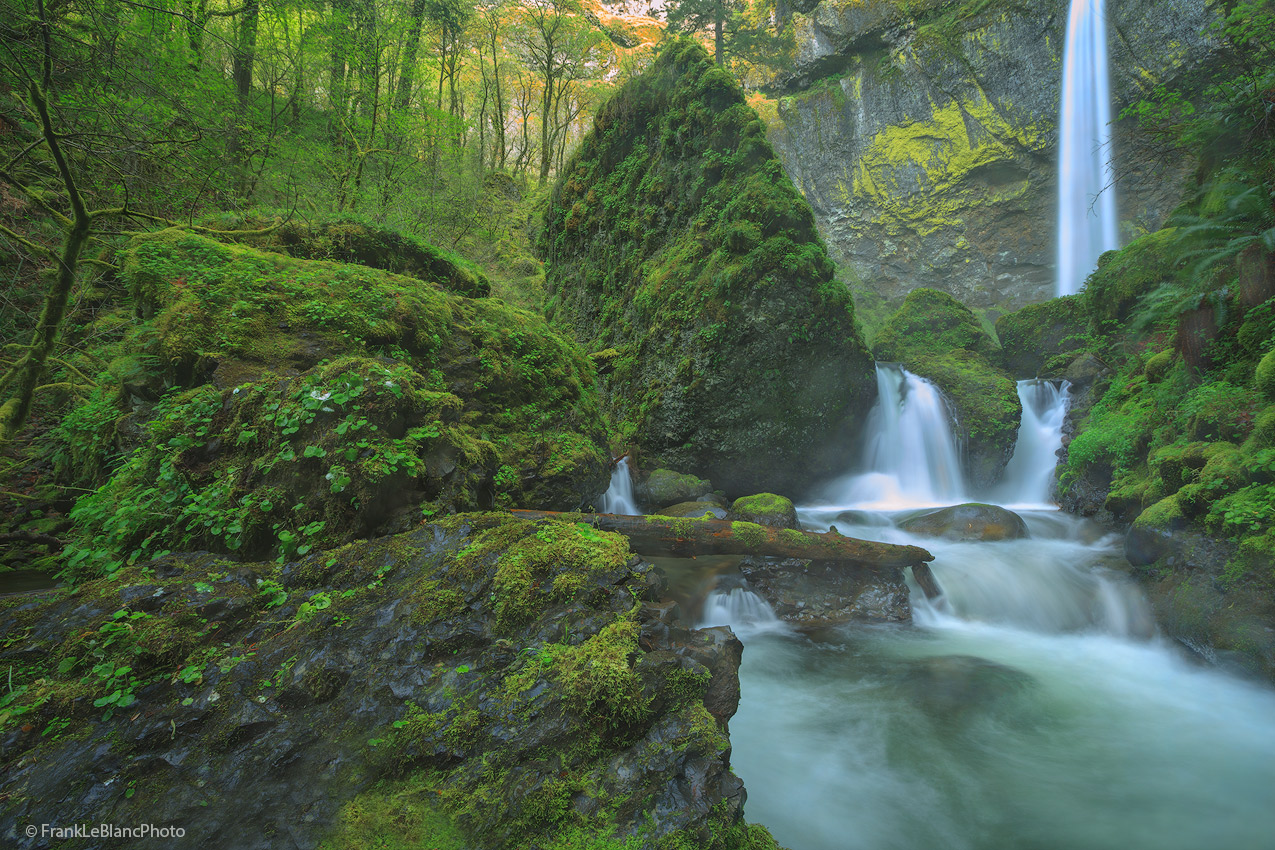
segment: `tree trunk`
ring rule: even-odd
[[[425,0],[414,0],[410,13],[411,21],[404,53],[395,105],[397,110],[406,110],[409,105],[413,87],[416,62],[424,16]]]
[[[900,568],[922,564],[934,558],[929,552],[919,547],[860,540],[831,533],[824,534],[718,520],[697,520],[657,517],[513,510],[513,516],[528,519],[555,518],[584,523],[601,530],[619,533],[628,537],[634,550],[644,554],[683,557],[718,554],[761,555],[812,560],[849,562],[871,569]]]

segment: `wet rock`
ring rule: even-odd
[[[746,557],[739,567],[753,590],[769,603],[779,618],[803,630],[816,629],[852,622],[908,622],[911,618],[908,590],[900,568],[877,571],[858,568],[851,564],[758,557]]]
[[[999,541],[1025,538],[1031,536],[1023,519],[1013,512],[999,506],[976,503],[969,503],[940,509],[912,517],[900,523],[899,528],[913,534],[962,541]]]
[[[683,502],[663,508],[655,512],[655,515],[663,516],[698,519],[706,516],[715,519],[726,519],[729,512],[723,508],[711,503],[697,500],[693,501]]]
[[[692,475],[680,473],[667,469],[656,469],[636,487],[638,498],[646,504],[657,506],[673,505],[693,501],[712,492],[712,484],[708,481]]]
[[[676,605],[658,598],[665,585],[648,564],[629,555],[624,540],[556,521],[530,522],[497,515],[471,515],[390,538],[360,542],[281,568],[271,563],[241,565],[232,574],[212,558],[169,556],[182,578],[163,584],[170,603],[145,611],[155,593],[138,566],[45,601],[0,601],[0,634],[25,636],[0,651],[0,664],[15,666],[16,707],[29,706],[28,722],[1,737],[0,833],[13,848],[43,847],[21,831],[27,823],[102,822],[181,825],[200,847],[315,847],[334,829],[344,805],[389,783],[440,804],[477,849],[555,844],[561,824],[591,817],[587,825],[626,836],[648,829],[638,846],[691,841],[735,827],[744,798],[741,782],[731,774],[726,724],[738,705],[741,645],[729,629],[687,630]],[[112,666],[129,660],[133,677],[105,686],[73,660],[89,653],[91,639]],[[122,710],[92,704],[113,687],[134,688],[133,701]],[[183,648],[181,652],[135,654],[133,642]],[[275,581],[280,591],[259,595],[257,582]],[[217,619],[202,623],[193,607]]]
[[[738,498],[731,506],[729,520],[749,522],[779,528],[799,529],[799,524],[795,508],[791,500],[783,496],[770,493],[762,493]]]

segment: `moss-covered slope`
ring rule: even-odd
[[[807,204],[793,187],[765,139],[765,130],[730,75],[715,67],[701,47],[685,39],[668,47],[647,72],[626,84],[604,109],[555,190],[545,232],[551,317],[592,350],[616,350],[604,382],[609,407],[650,462],[703,475],[733,494],[766,490],[793,492],[850,461],[856,431],[875,395],[871,361],[854,326],[851,297],[835,276]]]
[[[120,255],[121,278],[131,291],[132,315],[108,315],[97,323],[118,339],[97,352],[112,360],[97,391],[59,426],[56,459],[68,480],[104,484],[79,502],[74,513],[77,540],[66,556],[72,574],[94,574],[164,549],[206,548],[248,556],[285,555],[397,528],[436,513],[496,506],[573,509],[604,488],[607,473],[606,430],[594,387],[593,368],[573,342],[551,331],[541,319],[490,299],[466,299],[423,281],[357,265],[299,260],[171,230],[135,239]]]
[[[170,556],[45,599],[0,599],[0,659],[10,676],[0,711],[5,770],[0,778],[0,830],[17,849],[48,846],[23,834],[25,823],[150,823],[184,828],[190,847],[461,847],[620,850],[693,847],[709,850],[776,850],[766,830],[742,822],[743,783],[731,773],[726,723],[737,707],[740,645],[726,628],[687,632],[657,603],[664,586],[650,566],[629,555],[625,539],[570,522],[529,522],[489,513],[452,518],[394,537],[356,543],[286,563],[234,563],[205,554]]]
[[[971,483],[977,488],[985,488],[997,480],[1012,455],[1022,411],[1014,381],[997,364],[1000,354],[995,342],[985,332],[972,312],[945,292],[919,288],[910,293],[898,311],[879,330],[873,350],[877,360],[899,362],[910,371],[936,383],[952,406],[958,433],[966,449],[964,460]]]

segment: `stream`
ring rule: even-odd
[[[1025,412],[1018,447],[1001,485],[982,499],[1013,507],[1027,522],[1031,539],[996,542],[954,542],[906,534],[896,524],[922,507],[966,501],[971,495],[952,465],[953,443],[941,397],[928,383],[894,365],[878,366],[881,406],[873,415],[860,472],[836,481],[817,500],[798,509],[805,528],[927,547],[935,556],[931,569],[945,595],[934,605],[912,587],[914,622],[909,626],[847,626],[808,638],[776,620],[763,599],[742,588],[707,595],[703,624],[730,624],[745,643],[739,711],[730,723],[734,769],[748,787],[747,818],[768,826],[780,843],[795,850],[1041,850],[1275,848],[1275,690],[1194,663],[1157,634],[1149,607],[1123,572],[1122,538],[1058,511],[1048,500],[1067,394],[1065,384],[1020,383]]]

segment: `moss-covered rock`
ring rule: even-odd
[[[1254,386],[1266,402],[1275,402],[1275,348],[1265,354],[1259,362],[1255,372]]]
[[[1177,553],[1179,549],[1175,534],[1187,527],[1187,519],[1175,494],[1157,502],[1143,511],[1134,522],[1126,538],[1125,549],[1126,556],[1130,563],[1136,566],[1145,566]]]
[[[660,468],[652,471],[638,486],[638,494],[641,500],[652,506],[661,507],[694,500],[711,493],[713,489],[711,482],[686,473]]]
[[[1175,228],[1164,228],[1136,239],[1122,249],[1103,254],[1096,269],[1088,279],[1081,296],[1088,311],[1099,321],[1122,322],[1128,319],[1138,299],[1152,291],[1161,283],[1172,280],[1178,267],[1180,254],[1180,238]]]
[[[761,493],[739,498],[731,504],[729,516],[731,520],[754,523],[779,528],[796,529],[800,527],[795,507],[791,500],[783,496],[770,493]]]
[[[729,74],[716,67],[700,45],[686,39],[671,44],[645,73],[627,83],[598,114],[595,127],[566,167],[553,195],[544,233],[550,318],[572,331],[588,350],[618,350],[603,384],[611,410],[652,463],[697,471],[733,495],[770,489],[793,491],[827,469],[845,468],[875,393],[872,364],[855,327],[852,302],[820,240],[809,205],[793,187],[766,140],[764,127]]]
[[[251,211],[246,214],[220,214],[204,221],[218,229],[241,230],[266,229],[267,233],[239,235],[231,238],[262,250],[283,252],[300,259],[327,260],[358,264],[437,283],[450,291],[470,298],[487,297],[491,290],[491,283],[479,268],[467,260],[418,238],[379,226],[370,221],[351,214],[342,214],[317,220],[308,221]]]
[[[972,312],[946,293],[930,290],[914,290],[879,332],[873,350],[878,360],[898,362],[910,371],[935,383],[953,408],[955,430],[966,449],[964,457],[970,482],[977,488],[986,488],[998,479],[1013,452],[1022,411],[1015,382],[997,364],[999,352]]]
[[[138,316],[116,348],[149,364],[149,383],[135,392],[164,397],[155,405],[131,392],[116,391],[113,409],[82,417],[86,432],[104,419],[133,413],[127,458],[99,491],[81,499],[75,511],[78,541],[66,553],[71,575],[92,575],[165,549],[204,548],[251,557],[286,555],[401,528],[432,514],[496,506],[573,509],[603,489],[609,467],[605,426],[588,360],[574,343],[550,330],[543,320],[490,299],[465,299],[430,283],[361,266],[293,259],[171,230],[135,239],[121,255],[121,276],[130,286]],[[75,443],[78,431],[64,428],[67,444]]]
[[[234,563],[205,554],[171,556],[45,599],[0,599],[1,660],[10,677],[0,721],[8,767],[0,782],[0,829],[21,847],[41,846],[22,837],[22,824],[69,821],[177,824],[206,844],[242,848],[277,848],[280,834],[302,847],[624,847],[630,850],[691,846],[722,850],[775,847],[763,829],[742,822],[743,783],[731,773],[725,723],[737,707],[740,646],[727,629],[687,632],[657,601],[666,586],[649,565],[628,554],[626,540],[576,523],[471,514],[374,541],[362,541],[286,563]]]
[[[1069,296],[1026,306],[1015,312],[1000,316],[994,324],[1000,345],[1000,362],[1011,375],[1020,379],[1041,376],[1053,377],[1059,373],[1084,350],[1087,340],[1088,319],[1080,296]]]

